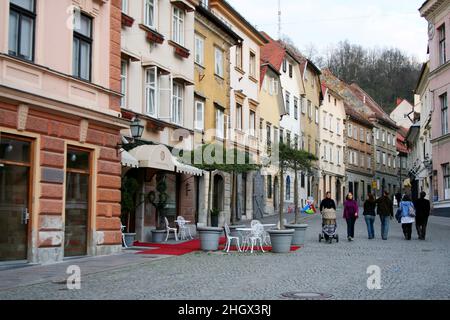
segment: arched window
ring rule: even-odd
[[[291,192],[291,181],[290,176],[287,176],[286,179],[286,200],[290,200],[291,196],[290,194]]]

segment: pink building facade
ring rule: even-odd
[[[419,10],[421,14],[429,23],[429,48],[430,60],[429,87],[432,104],[432,157],[433,167],[432,196],[435,215],[443,215],[450,216],[450,125],[450,113],[448,109],[449,105],[448,100],[450,96],[450,7],[449,1],[443,0],[427,0]]]

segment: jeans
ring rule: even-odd
[[[417,218],[416,223],[416,227],[418,236],[420,240],[425,240],[428,217],[427,217],[424,219],[418,220]]]
[[[381,235],[383,240],[387,240],[389,229],[389,224],[390,216],[380,216],[381,226]]]
[[[353,238],[354,238],[354,228],[356,220],[356,218],[349,218],[345,220],[347,221],[347,236]]]
[[[374,224],[375,220],[375,216],[369,215],[365,215],[365,220],[367,227],[368,233],[368,237],[369,239],[373,239],[375,236]]]
[[[403,232],[406,240],[411,240],[412,228],[412,223],[403,223],[402,226]]]

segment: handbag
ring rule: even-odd
[[[416,217],[416,213],[415,209],[412,205],[410,206],[409,207],[409,212],[408,212],[410,217]]]

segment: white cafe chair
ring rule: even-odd
[[[240,241],[239,237],[231,236],[231,234],[229,226],[225,223],[224,227],[225,231],[226,238],[227,242],[225,246],[224,251],[229,252],[231,245],[232,241],[235,240],[237,244],[238,251],[241,252]]]
[[[165,242],[169,241],[168,240],[169,235],[171,231],[174,232],[176,242],[177,240],[178,242],[177,229],[178,228],[171,228],[169,224],[169,222],[167,218],[168,217],[164,217],[166,226],[166,231],[167,233]]]

